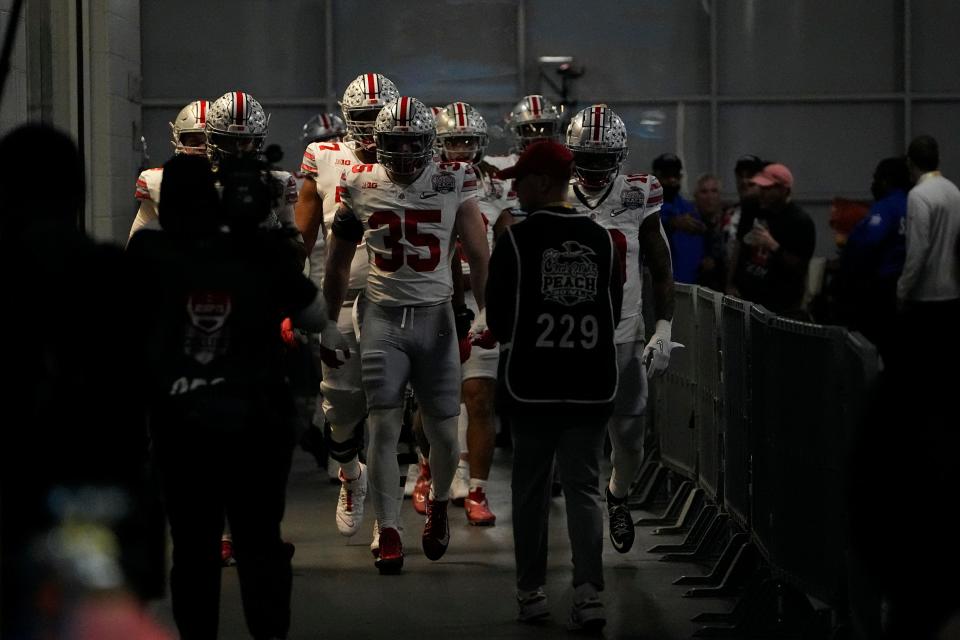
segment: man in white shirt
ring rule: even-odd
[[[950,361],[950,354],[956,354],[959,341],[955,336],[960,320],[960,224],[960,189],[939,173],[939,151],[937,142],[933,137],[925,135],[914,139],[909,146],[907,154],[908,167],[916,184],[908,195],[906,222],[906,259],[897,289],[898,302],[903,312],[903,328],[914,333],[920,327],[926,335],[934,336],[938,343],[903,351],[901,355],[911,360],[903,363],[907,366],[929,364],[918,360],[923,353]]]

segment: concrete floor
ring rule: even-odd
[[[451,512],[451,543],[447,554],[437,563],[424,558],[419,542],[423,520],[406,500],[403,515],[406,559],[402,576],[379,576],[369,550],[371,518],[354,538],[340,537],[333,522],[339,485],[330,484],[310,456],[297,449],[290,478],[283,536],[296,545],[291,640],[323,637],[413,639],[431,637],[486,638],[545,638],[567,635],[565,627],[572,596],[569,546],[566,539],[564,500],[556,498],[551,516],[550,558],[547,589],[553,618],[539,627],[515,622],[514,569],[509,483],[510,451],[497,449],[488,495],[498,520],[494,528],[470,527],[461,509]],[[689,619],[702,611],[728,611],[733,602],[682,599],[686,587],[671,585],[679,575],[704,573],[707,567],[661,562],[646,550],[655,544],[680,542],[677,536],[652,536],[647,528],[638,528],[636,545],[628,554],[618,554],[606,539],[604,553],[606,589],[602,595],[609,618],[604,637],[667,640],[690,637],[699,626]],[[243,619],[236,570],[228,567],[224,572],[221,606],[220,639],[249,638]],[[153,606],[159,618],[173,628],[169,598]],[[650,514],[635,510],[634,518]]]

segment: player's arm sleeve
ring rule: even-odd
[[[658,179],[654,175],[649,175],[649,187],[647,197],[645,201],[642,215],[642,219],[645,219],[651,215],[661,211],[663,203],[663,189]]]
[[[644,262],[649,269],[651,274],[655,313],[656,319],[672,320],[674,311],[675,300],[674,283],[672,271],[672,260],[669,243],[658,213],[649,216],[642,222],[639,233],[640,247]]]
[[[490,257],[487,282],[485,291],[487,324],[493,335],[501,344],[508,343],[512,336],[517,294],[517,280],[518,266],[515,241],[511,232],[508,228],[495,247]]]
[[[309,176],[304,179],[295,208],[295,216],[296,224],[304,240],[305,247],[308,254],[312,251],[319,238],[324,235],[322,201],[318,192],[315,180]]]
[[[476,198],[478,194],[478,181],[475,171],[471,165],[467,164],[464,169],[463,180],[460,193],[460,204],[471,198]]]
[[[485,289],[488,276],[489,249],[487,241],[486,226],[476,198],[472,198],[463,202],[458,209],[456,221],[456,229],[461,241],[462,248],[470,268],[470,276],[471,289],[474,293],[477,304],[480,309],[485,308]]]
[[[930,250],[930,204],[915,191],[911,191],[908,195],[908,200],[905,233],[906,237],[906,256],[904,266],[897,287],[897,297],[902,300],[907,299],[918,283],[924,265]]]

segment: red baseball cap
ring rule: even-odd
[[[775,163],[767,166],[754,176],[750,181],[758,186],[765,187],[776,185],[780,185],[792,190],[794,185],[794,179],[789,169],[783,164]]]
[[[557,142],[549,140],[544,140],[533,143],[525,148],[515,165],[500,171],[497,176],[502,179],[515,179],[524,177],[528,175],[544,175],[560,181],[569,180],[572,175],[573,167],[573,155],[567,147]]]

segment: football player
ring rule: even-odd
[[[341,303],[348,289],[351,265],[359,241],[365,238],[369,269],[360,345],[363,385],[369,408],[370,439],[368,453],[373,499],[380,527],[379,556],[375,563],[382,573],[397,573],[404,564],[399,529],[397,441],[401,430],[405,386],[410,381],[418,399],[425,434],[431,444],[430,463],[433,480],[422,541],[425,556],[435,561],[445,553],[450,535],[446,511],[450,486],[458,463],[457,420],[459,412],[459,358],[451,298],[450,251],[456,233],[470,264],[472,284],[480,311],[471,328],[477,336],[486,330],[483,294],[488,254],[484,227],[476,196],[476,177],[469,162],[434,163],[435,120],[429,108],[418,100],[403,95],[384,106],[375,122],[377,164],[357,164],[341,177],[341,205],[331,228],[324,291],[333,310]]]
[[[252,95],[239,91],[232,91],[225,94],[210,104],[205,126],[207,155],[212,164],[214,171],[218,171],[222,160],[227,157],[260,156],[268,131],[270,117]],[[297,201],[297,187],[295,179],[289,172],[273,169],[270,173],[277,186],[277,192],[269,218],[262,226],[266,228],[283,228],[295,230],[294,205]]]
[[[493,403],[499,356],[499,349],[488,333],[481,336],[471,336],[469,356],[462,366],[462,398],[467,412],[460,414],[461,432],[465,431],[465,446],[461,441],[461,459],[451,490],[451,500],[463,500],[468,522],[473,525],[492,526],[497,519],[490,509],[486,494],[486,486],[492,462],[495,439],[494,410]],[[443,162],[477,163],[483,158],[488,139],[486,122],[480,113],[468,104],[455,101],[441,111],[437,121],[437,136]],[[482,180],[478,180],[479,193],[478,204],[486,226],[488,247],[492,250],[494,238],[494,227],[505,209],[509,212],[510,206],[503,203],[503,194],[494,189],[491,176],[482,174]],[[464,296],[466,305],[472,315],[479,312],[469,280],[464,278]],[[462,274],[470,276],[469,264],[462,264]]]
[[[634,527],[625,499],[641,463],[648,376],[660,373],[669,365],[674,295],[670,250],[658,213],[663,201],[663,189],[654,175],[641,173],[622,175],[620,169],[627,154],[627,131],[621,118],[606,105],[596,104],[576,113],[567,129],[566,144],[574,156],[574,178],[567,198],[608,231],[620,252],[624,290],[620,322],[616,330],[620,382],[608,431],[611,440],[613,469],[606,493],[611,541],[617,552],[626,553],[634,543]],[[642,286],[641,265],[648,266],[652,276],[656,325],[654,334],[645,347],[641,296]]]
[[[504,213],[494,226],[496,237],[500,234],[505,227],[522,218],[525,214],[520,208],[511,181],[505,182],[495,177],[498,171],[514,165],[523,149],[530,144],[543,139],[556,140],[560,133],[560,114],[556,107],[548,100],[541,95],[529,95],[522,98],[510,113],[507,119],[507,125],[515,149],[505,156],[486,156],[479,165],[484,182],[489,183],[492,194],[501,198],[500,208]]]
[[[174,121],[169,123],[172,135],[172,143],[175,154],[202,155],[206,154],[206,144],[205,125],[210,102],[203,100],[197,100],[188,104],[181,109]],[[136,182],[135,197],[140,202],[138,211],[127,238],[145,225],[158,219],[157,204],[159,200],[160,187],[163,170],[161,166],[142,171]]]
[[[341,487],[336,514],[337,528],[342,535],[353,536],[362,522],[368,481],[365,466],[359,462],[358,454],[363,438],[361,425],[368,411],[361,380],[361,357],[354,322],[354,309],[359,313],[364,303],[363,296],[369,270],[365,244],[362,240],[350,265],[345,294],[339,305],[330,308],[338,311],[337,321],[353,355],[339,368],[322,365],[321,410],[315,412],[314,427],[323,430],[323,420],[329,423],[330,431],[326,434],[328,454],[340,465],[339,476]],[[332,224],[340,201],[340,179],[358,166],[369,166],[377,161],[374,121],[384,105],[400,96],[392,81],[377,72],[358,75],[347,87],[340,104],[347,129],[346,141],[312,142],[304,152],[301,171],[306,176],[296,208],[297,224],[304,236],[308,251],[312,250]]]

